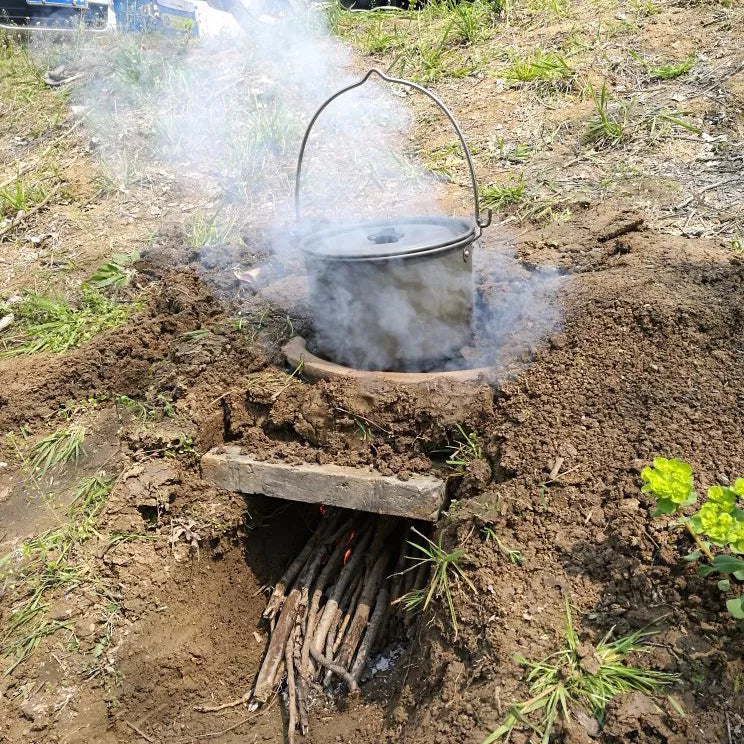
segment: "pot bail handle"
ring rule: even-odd
[[[295,183],[295,216],[298,223],[301,218],[301,201],[300,192],[302,167],[306,146],[312,129],[322,112],[338,97],[362,85],[375,74],[387,82],[406,86],[421,92],[434,102],[450,121],[457,135],[466,159],[473,191],[475,225],[480,229],[490,225],[492,217],[492,210],[487,208],[481,216],[477,180],[471,154],[459,125],[450,111],[438,97],[422,86],[407,80],[391,77],[376,68],[372,68],[359,80],[339,90],[329,97],[317,110],[310,121],[302,139],[296,170]]]

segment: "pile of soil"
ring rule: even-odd
[[[598,740],[609,742],[720,742],[742,730],[744,709],[736,689],[742,673],[743,640],[716,587],[681,560],[690,541],[651,514],[651,503],[640,494],[639,471],[655,455],[683,457],[694,465],[700,488],[744,474],[742,309],[737,297],[744,278],[744,262],[706,241],[654,236],[625,215],[588,210],[571,223],[523,234],[514,247],[525,271],[556,266],[563,276],[556,302],[564,321],[524,357],[498,370],[491,385],[464,386],[449,382],[413,387],[336,381],[308,383],[275,364],[282,308],[271,310],[255,337],[228,319],[257,300],[208,290],[191,269],[173,271],[145,261],[139,268],[150,280],[147,308],[126,325],[59,359],[40,355],[0,363],[2,427],[25,425],[40,433],[48,416],[67,401],[98,394],[103,418],[120,423],[108,429],[120,448],[109,466],[124,470],[99,527],[102,537],[145,530],[161,540],[121,542],[90,557],[120,597],[121,614],[108,670],[82,683],[73,675],[75,653],[54,636],[2,686],[2,735],[10,742],[138,741],[141,731],[158,742],[193,742],[222,731],[219,741],[283,741],[280,705],[251,715],[237,708],[212,716],[194,711],[195,705],[230,700],[250,686],[266,642],[259,621],[266,600],[260,589],[276,580],[318,520],[313,508],[221,493],[200,481],[197,456],[215,445],[234,441],[267,458],[375,466],[388,475],[444,469],[445,448],[456,440],[458,423],[478,432],[485,459],[449,483],[453,503],[438,525],[448,548],[460,544],[468,556],[464,567],[479,592],[456,592],[460,631],[455,638],[445,607],[438,604],[419,618],[409,647],[395,666],[364,687],[362,701],[315,708],[308,742],[478,742],[498,725],[509,705],[528,697],[515,655],[538,659],[561,647],[565,597],[570,598],[579,635],[594,643],[613,627],[618,635],[655,623],[661,632],[639,663],[680,674],[674,700],[628,697],[613,704]],[[143,426],[105,403],[119,394],[153,403],[168,395],[175,415]],[[64,597],[81,650],[95,644],[86,597]],[[484,524],[525,557],[517,566],[480,533]],[[586,741],[598,732],[577,723],[557,733],[559,741]],[[192,437],[194,452],[178,448],[183,435]],[[610,225],[632,225],[613,238]],[[498,253],[500,240],[483,248]]]

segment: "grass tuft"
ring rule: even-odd
[[[564,648],[543,660],[536,663],[519,656],[518,661],[528,669],[527,681],[531,698],[512,707],[503,724],[484,740],[483,744],[491,744],[503,738],[507,740],[519,723],[539,735],[541,744],[548,744],[559,716],[568,722],[572,709],[578,707],[594,716],[602,725],[608,704],[619,694],[636,691],[649,695],[676,681],[677,675],[635,667],[627,663],[628,654],[645,650],[644,641],[655,632],[642,630],[611,641],[611,630],[594,648],[581,644],[574,628],[569,602],[566,598],[566,644]]]
[[[0,348],[0,359],[39,352],[60,353],[79,346],[100,332],[114,327],[124,322],[130,314],[130,307],[112,302],[91,287],[83,286],[81,302],[78,308],[74,308],[65,299],[48,297],[31,293],[11,309],[21,334],[2,341]]]
[[[473,461],[482,459],[482,449],[476,432],[472,432],[468,433],[459,423],[457,427],[459,434],[459,438],[454,446],[449,447],[451,454],[447,461],[448,466],[456,467],[463,472]]]
[[[31,447],[28,463],[31,474],[36,478],[40,478],[47,474],[54,466],[67,464],[72,461],[76,462],[83,451],[83,445],[85,437],[85,428],[79,424],[61,428],[42,439]]]
[[[625,135],[627,122],[627,106],[622,105],[611,107],[608,93],[605,83],[599,93],[590,83],[589,92],[595,107],[595,112],[590,119],[584,137],[584,143],[600,148],[613,146],[619,143]]]
[[[521,178],[519,181],[513,184],[492,184],[481,187],[480,193],[482,206],[497,209],[513,204],[518,203],[524,197],[526,189],[526,185]]]
[[[575,75],[575,71],[566,61],[563,57],[553,52],[546,52],[540,48],[522,56],[513,53],[511,60],[511,64],[504,74],[506,78],[523,82],[564,83],[572,79]]]
[[[91,581],[90,568],[75,554],[78,547],[96,533],[95,525],[115,481],[115,477],[99,473],[81,480],[76,487],[68,512],[68,520],[61,526],[29,539],[17,550],[0,559],[0,577],[6,580],[7,586],[16,589],[20,595],[0,629],[0,653],[11,661],[5,672],[6,676],[23,663],[44,638],[62,629],[72,630],[68,622],[47,618],[51,599],[55,593],[71,591],[83,584]]]
[[[423,565],[429,564],[434,568],[427,588],[410,591],[394,602],[402,604],[407,611],[426,610],[434,597],[445,597],[456,639],[459,628],[452,593],[452,586],[462,581],[477,595],[477,590],[472,582],[463,571],[459,562],[467,558],[465,552],[459,548],[447,553],[442,546],[443,537],[441,533],[436,543],[412,526],[411,530],[423,539],[423,543],[408,541],[409,545],[419,551],[419,555],[408,557],[417,562],[406,571],[416,570]]]

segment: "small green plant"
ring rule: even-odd
[[[26,212],[35,204],[43,200],[46,195],[46,193],[42,187],[38,185],[34,185],[30,186],[25,183],[22,178],[17,178],[13,185],[1,190],[0,191],[0,218],[5,217],[13,217],[20,211]]]
[[[526,188],[525,182],[521,179],[515,183],[509,184],[492,184],[481,187],[480,192],[482,206],[498,209],[521,201],[525,194]]]
[[[695,542],[697,548],[684,558],[691,562],[701,559],[707,562],[697,569],[702,577],[717,573],[723,577],[718,583],[719,589],[725,593],[733,590],[731,578],[739,582],[744,581],[744,558],[738,557],[744,554],[744,478],[737,479],[732,487],[713,484],[707,491],[707,497],[700,508],[689,517],[682,514],[683,509],[698,504],[699,497],[694,488],[693,470],[689,464],[680,460],[658,457],[653,460],[653,466],[646,466],[641,473],[643,482],[642,491],[657,499],[655,515],[679,514],[674,526],[685,528]],[[744,593],[726,600],[726,607],[733,618],[744,620]]]
[[[78,425],[61,428],[45,437],[31,447],[27,464],[31,473],[36,479],[45,476],[54,467],[58,465],[64,465],[72,461],[76,462],[82,453],[85,436],[85,427]]]
[[[696,59],[695,55],[692,55],[684,60],[676,63],[672,62],[649,67],[649,72],[654,79],[668,80],[677,78],[691,70],[695,63]]]
[[[413,590],[399,598],[395,603],[401,603],[408,612],[421,608],[426,611],[434,597],[444,597],[449,611],[453,629],[456,639],[459,630],[452,592],[453,585],[462,581],[477,595],[477,589],[464,572],[460,563],[468,557],[460,547],[448,553],[443,547],[443,537],[441,533],[436,543],[412,527],[413,531],[425,542],[419,543],[410,540],[408,543],[419,552],[416,556],[408,557],[417,562],[406,570],[408,571],[417,570],[421,565],[431,564],[432,573],[428,588]]]
[[[629,49],[629,54],[646,69],[651,78],[659,80],[668,80],[677,78],[691,70],[696,62],[696,55],[693,53],[683,60],[678,62],[669,62],[657,65],[650,63],[639,54]]]
[[[575,71],[568,64],[563,57],[553,52],[547,52],[541,49],[536,49],[523,56],[513,54],[510,67],[505,72],[505,78],[525,82],[548,82],[552,83],[561,82],[567,82],[575,76]]]
[[[3,340],[0,350],[0,358],[40,352],[60,353],[79,346],[100,332],[114,327],[124,322],[128,317],[132,306],[118,304],[108,299],[92,288],[83,286],[80,306],[76,308],[63,299],[46,297],[36,294],[30,294],[12,308],[20,331],[19,335]]]
[[[208,329],[199,328],[201,329],[196,329],[182,333],[179,337],[180,340],[185,342],[192,341],[198,341],[210,335],[211,331]]]
[[[68,520],[61,526],[29,539],[17,550],[0,558],[0,577],[4,578],[8,587],[22,589],[21,599],[13,607],[10,615],[0,631],[0,645],[2,655],[10,659],[10,665],[4,675],[9,674],[26,659],[44,638],[62,629],[71,629],[68,622],[47,618],[51,597],[57,592],[69,592],[82,584],[92,582],[90,567],[76,555],[78,548],[96,532],[95,526],[116,478],[100,473],[81,480],[75,489],[68,513]]]
[[[617,144],[623,139],[627,122],[627,107],[622,105],[614,109],[610,107],[609,95],[605,83],[599,93],[590,83],[588,90],[594,104],[595,112],[590,119],[584,137],[584,142],[597,147],[609,147]]]
[[[392,32],[388,31],[384,17],[379,17],[371,24],[366,27],[364,34],[360,34],[357,38],[357,42],[367,54],[382,54],[397,46],[400,42],[396,26],[392,28]]]
[[[97,268],[97,269],[87,282],[88,285],[97,289],[102,289],[108,287],[119,289],[129,285],[137,272],[133,265],[140,257],[139,252],[133,252],[129,254],[114,254],[111,260]]]
[[[569,722],[572,708],[579,708],[593,715],[601,725],[604,721],[607,705],[618,695],[634,691],[649,695],[677,680],[677,675],[630,666],[627,662],[628,654],[645,650],[643,641],[655,632],[642,630],[611,641],[612,629],[594,648],[581,644],[574,628],[569,602],[566,598],[566,644],[564,648],[541,661],[536,662],[517,656],[517,661],[529,670],[526,678],[531,698],[512,707],[503,724],[484,740],[482,744],[491,744],[503,738],[507,741],[518,724],[530,729],[539,737],[541,744],[548,744],[557,721],[560,717]]]
[[[456,439],[455,445],[448,448],[451,452],[451,454],[447,461],[448,465],[455,467],[461,470],[465,470],[473,461],[482,459],[483,455],[481,446],[476,432],[472,432],[468,433],[462,426],[458,424],[459,439]]]
[[[219,213],[208,219],[204,214],[198,214],[192,224],[186,239],[187,245],[193,250],[200,250],[206,247],[211,247],[227,243],[236,221],[235,217],[225,222],[218,221]],[[264,126],[268,131],[262,133],[262,137],[266,140],[265,145],[272,139],[271,132],[271,125],[268,120],[260,119],[260,124]],[[257,134],[252,131],[252,135]]]
[[[482,529],[483,536],[486,543],[494,542],[498,548],[507,558],[510,563],[520,566],[524,564],[524,557],[520,551],[509,547],[499,538],[492,525],[486,524]]]

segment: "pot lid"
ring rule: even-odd
[[[462,218],[426,216],[393,220],[380,220],[336,226],[308,233],[303,237],[302,246],[304,251],[315,256],[336,259],[371,259],[410,255],[458,246],[473,241],[476,236],[476,229],[472,223]]]

